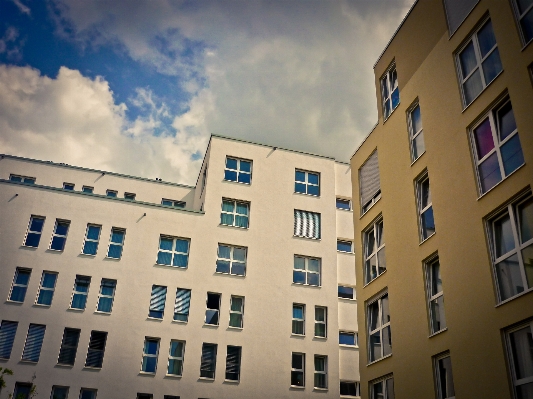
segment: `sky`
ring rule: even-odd
[[[334,157],[345,163],[377,121],[377,104],[374,83],[373,66],[412,4],[414,0],[184,0],[125,0],[121,1],[37,0],[0,0],[0,153],[51,161],[186,184],[194,184],[211,134],[215,134]]]

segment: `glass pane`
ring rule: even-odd
[[[385,254],[385,248],[383,248],[378,252],[377,256],[378,262],[378,275],[382,274],[386,269]]]
[[[512,351],[512,356],[514,363],[514,367],[516,375],[516,379],[521,379],[529,377],[533,377],[533,337],[531,327],[528,326],[517,331],[510,333],[509,335]]]
[[[397,87],[392,93],[392,109],[395,109],[398,105],[400,101],[399,90]]]
[[[120,245],[111,244],[109,247],[108,255],[107,255],[109,258],[120,259],[122,251],[122,246]]]
[[[14,286],[11,293],[10,298],[11,301],[22,302],[24,301],[25,296],[27,287]]]
[[[58,274],[52,273],[45,273],[43,279],[42,286],[48,288],[54,288],[57,275]]]
[[[522,254],[525,271],[526,277],[528,284],[529,288],[533,287],[533,245],[531,245],[522,250]]]
[[[384,105],[385,109],[384,110],[384,118],[386,118],[390,115],[391,111],[390,100],[386,100],[385,104]]]
[[[177,357],[181,357],[183,352],[183,342],[175,341],[171,341],[170,350],[170,356]]]
[[[522,19],[520,23],[526,44],[527,43],[533,39],[533,7]],[[533,385],[533,384],[529,384],[529,385]],[[532,389],[533,391],[533,388],[529,388]]]
[[[353,289],[352,287],[338,286],[338,297],[343,298],[349,299],[353,299]]]
[[[388,84],[388,76],[385,76],[382,80],[381,82],[383,98],[385,99],[389,97]]]
[[[411,118],[412,132],[413,135],[417,133],[418,131],[422,129],[422,125],[420,108],[418,105],[412,110],[411,114]]]
[[[449,356],[438,360],[438,365],[440,396],[443,398],[448,398],[455,397],[451,360]]]
[[[293,273],[293,283],[304,284],[306,283],[306,273],[304,272],[294,270]]]
[[[383,222],[381,221],[376,224],[377,236],[377,243],[378,247],[382,246],[384,243],[384,235]]]
[[[380,332],[378,331],[370,336],[370,360],[373,361],[381,358],[382,357],[381,350],[381,343]]]
[[[293,369],[303,369],[303,356],[299,354],[292,354],[292,362],[291,364]]]
[[[421,133],[417,135],[413,141],[413,160],[415,160],[419,158],[425,151],[425,145],[424,141],[423,132],[421,132]]]
[[[492,131],[489,119],[488,118],[483,121],[483,123],[477,127],[474,131],[474,137],[477,151],[478,159],[479,160],[486,156],[494,147],[494,142],[492,134]]]
[[[231,169],[237,170],[237,160],[235,159],[230,158],[226,158],[226,168]]]
[[[340,209],[349,210],[350,210],[350,201],[337,198],[336,201],[336,208]]]
[[[384,399],[383,385],[383,381],[381,381],[372,385],[372,399]]]
[[[295,181],[298,182],[305,182],[305,172],[300,171],[296,170],[295,173]]]
[[[242,171],[247,172],[251,172],[251,162],[247,161],[241,160],[239,170]]]
[[[308,173],[308,182],[312,184],[317,185],[319,184],[319,175],[317,174],[312,173]]]
[[[320,192],[319,191],[319,186],[317,186],[309,185],[307,189],[308,192],[307,193],[311,195],[319,196]]]
[[[390,326],[386,326],[382,331],[383,331],[383,356],[386,356],[392,353],[391,331],[391,330]]]
[[[442,294],[441,296],[434,300],[430,303],[431,308],[432,326],[433,333],[441,330],[446,327],[445,315],[444,310],[444,298]]]
[[[97,310],[101,312],[111,312],[112,304],[112,298],[106,297],[101,297],[99,300],[98,304],[98,308]]]
[[[241,215],[248,215],[248,204],[242,203],[237,203],[236,212]]]
[[[464,84],[463,88],[464,92],[465,100],[466,105],[470,104],[478,95],[482,90],[483,86],[479,69],[473,73],[467,80]]]
[[[324,308],[316,307],[315,310],[315,320],[318,321],[325,321],[326,313],[325,309]]]
[[[221,224],[226,225],[232,226],[234,221],[234,216],[231,214],[221,213]]]
[[[172,206],[173,205],[173,201],[166,200],[162,200],[162,205],[168,206]]]
[[[516,295],[524,291],[524,284],[521,277],[518,256],[516,254],[501,262],[496,265],[496,269],[500,291],[501,300],[504,300]]]
[[[521,385],[517,387],[517,399],[532,399],[533,397],[533,382]]]
[[[518,0],[516,1],[519,11],[519,13],[522,14],[527,8],[533,4],[533,0]]]
[[[371,331],[375,330],[377,327],[381,326],[381,323],[379,319],[379,306],[377,301],[376,301],[369,306],[369,311],[368,309],[370,321],[369,325]]]
[[[478,39],[481,56],[483,57],[496,45],[496,41],[492,27],[491,21],[489,21],[479,30],[478,34]]]
[[[18,176],[15,176],[11,175],[10,177],[10,181],[21,182],[22,182],[22,177]]]
[[[533,199],[531,198],[525,202],[521,204],[517,207],[517,211],[519,220],[521,242],[524,243],[533,238]]]
[[[394,390],[394,382],[393,378],[388,378],[386,381],[387,399],[395,399]]]
[[[421,184],[420,187],[421,207],[422,209],[426,207],[430,202],[431,204],[431,196],[430,192],[429,179],[425,179]]]
[[[224,175],[225,180],[232,181],[237,181],[237,172],[233,171],[225,170]]]
[[[168,374],[175,375],[181,375],[182,369],[182,362],[181,360],[173,359],[169,359],[168,372]]]
[[[292,333],[295,334],[303,335],[304,333],[304,324],[302,321],[294,320],[292,322]]]
[[[96,240],[99,238],[100,228],[101,227],[93,226],[89,226],[87,232],[87,238]]]
[[[319,357],[315,357],[314,361],[315,367],[315,371],[325,371],[325,358]]]
[[[229,246],[219,245],[218,250],[218,257],[221,258],[230,259],[230,248]]]
[[[318,259],[308,259],[308,270],[311,271],[315,272],[319,272],[319,268],[320,264]]]
[[[477,65],[477,62],[474,48],[472,40],[465,48],[459,55],[460,62],[462,73],[463,79],[471,73]]]
[[[17,284],[27,285],[30,277],[30,272],[23,270],[17,270],[17,272],[15,282]]]
[[[36,247],[39,245],[40,238],[41,236],[40,234],[32,233],[28,233],[27,238],[26,236],[25,246]]]
[[[375,241],[374,230],[373,230],[368,233],[367,232],[366,249],[366,255],[367,257],[374,252],[374,247]]]
[[[40,290],[38,299],[37,303],[43,305],[51,305],[52,302],[53,292],[52,290]]]
[[[429,207],[421,216],[422,231],[423,239],[427,238],[434,233],[435,233],[435,225],[434,220],[433,211],[432,207]]]
[[[236,311],[241,311],[243,298],[239,297],[232,297],[231,300],[231,310]]]
[[[44,219],[38,218],[33,218],[30,226],[30,230],[36,232],[41,232],[43,227],[44,221]]]
[[[388,295],[386,295],[381,298],[382,314],[382,323],[384,324],[390,322],[389,304]]]
[[[125,232],[121,230],[112,230],[111,242],[115,243],[122,244],[124,237]]]
[[[309,285],[318,286],[320,285],[320,278],[319,274],[315,273],[308,273],[307,277],[308,279],[308,283]]]
[[[230,262],[228,261],[221,260],[217,260],[216,265],[216,272],[223,273],[229,273],[230,271]]]
[[[172,249],[173,243],[173,239],[171,238],[160,237],[160,244],[159,248],[165,250],[171,251]]]
[[[498,121],[498,125],[500,140],[502,141],[513,132],[516,130],[516,124],[512,107],[511,103],[507,102],[502,108],[498,110],[497,115]]]
[[[238,182],[245,183],[249,184],[251,179],[250,180],[251,175],[247,173],[242,173],[241,171],[238,176]]]
[[[291,371],[291,385],[294,386],[304,386],[304,377],[303,372],[295,371]]]
[[[305,259],[300,257],[295,257],[294,260],[294,268],[297,269],[304,270],[305,268]]]
[[[366,271],[366,277],[367,283],[374,279],[378,276],[377,265],[377,256],[375,255],[370,258],[370,259],[366,261],[365,265]]]
[[[485,192],[501,181],[501,175],[500,168],[497,157],[496,153],[494,153],[479,165],[479,175],[481,186],[482,192]]]
[[[206,324],[217,325],[218,325],[218,310],[212,310],[208,309],[207,311],[206,309]]]
[[[189,247],[189,242],[188,240],[176,239],[175,250],[177,252],[184,253],[188,253]]]
[[[239,275],[244,276],[245,274],[245,265],[246,264],[242,263],[233,262],[231,270],[231,274]]]
[[[502,66],[500,58],[498,49],[496,48],[487,58],[482,64],[482,67],[486,84],[487,86],[502,70]]]
[[[97,251],[98,242],[92,241],[85,241],[83,249],[83,254],[90,255],[94,255],[98,252]]]
[[[326,337],[326,325],[324,324],[318,323],[320,324],[315,324],[315,336],[318,337]]]
[[[180,267],[187,267],[188,263],[188,255],[178,254],[174,254],[173,262],[173,266]]]
[[[306,193],[306,185],[301,183],[295,183],[295,192],[300,193]]]
[[[66,235],[68,230],[69,224],[67,223],[61,222],[57,224],[55,233],[58,235]]]
[[[53,392],[52,398],[50,399],[67,399],[68,389],[69,388],[58,387],[54,387]]]
[[[504,170],[506,176],[510,174],[524,163],[524,159],[522,151],[518,134],[516,134],[505,143],[505,144],[501,146],[501,153]]]
[[[434,262],[436,263],[431,264],[430,269],[431,283],[430,281],[431,286],[431,290],[430,295],[433,296],[437,294],[442,291],[442,283],[440,271],[440,265],[438,262]]]
[[[235,224],[237,227],[248,228],[248,217],[246,216],[236,216],[235,219]]]
[[[233,212],[234,210],[234,201],[223,201],[222,208],[223,211],[228,212]]]
[[[170,265],[171,263],[172,254],[168,252],[158,252],[157,263],[157,264],[166,265]]]
[[[61,251],[64,249],[65,241],[66,241],[65,237],[61,237],[55,236],[54,238],[53,236],[52,242],[50,246],[50,249]]]
[[[242,326],[242,315],[240,314],[235,313],[231,313],[230,316],[229,326],[234,327],[241,328]]]
[[[74,294],[73,296],[72,303],[71,307],[75,309],[85,309],[86,299],[87,299],[86,295],[80,294]]]
[[[244,248],[234,248],[233,255],[233,259],[236,260],[241,261],[245,261],[246,251]]]
[[[344,345],[351,345],[351,346],[355,345],[355,336],[354,334],[346,333],[341,333],[343,332],[339,333],[339,344]]]
[[[299,306],[294,306],[293,309],[293,318],[299,319],[303,319],[303,307]]]
[[[156,371],[156,360],[158,360],[154,357],[150,357],[144,356],[146,357],[143,357],[142,371],[152,373]]]
[[[496,253],[496,257],[500,257],[515,248],[511,222],[509,215],[508,214],[494,222],[494,229]]]

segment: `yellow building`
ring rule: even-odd
[[[531,186],[533,182],[533,2],[529,0],[420,0],[415,3],[374,67],[379,119],[377,125],[351,158],[354,207],[354,215],[360,351],[361,398],[533,398],[533,199]]]

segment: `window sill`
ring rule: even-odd
[[[208,324],[204,322],[204,326],[203,324],[204,327],[217,328],[220,326],[218,325]]]
[[[215,379],[216,378],[203,377],[199,377],[199,380],[208,381],[214,381]]]
[[[163,318],[160,318],[152,317],[149,316],[145,319],[149,321],[162,322],[163,320]]]
[[[104,259],[111,260],[119,261],[121,258],[117,258],[111,257],[106,256]]]
[[[317,391],[326,392],[328,391],[328,388],[323,388],[315,387],[314,386],[313,391]]]
[[[351,255],[355,255],[355,252],[351,251],[347,251],[337,250],[338,253],[341,253]]]
[[[164,378],[180,379],[182,378],[182,375],[166,374]]]
[[[73,365],[69,364],[65,364],[57,363],[55,366],[55,367],[66,368],[72,369],[75,366],[72,364]]]
[[[233,225],[229,225],[221,223],[219,223],[219,226],[230,227],[237,228],[243,230],[247,230],[249,229],[249,225],[248,227],[244,227]]]
[[[306,196],[310,197],[319,198],[320,198],[320,195],[317,195],[305,193],[296,192],[295,190],[294,194]]]
[[[299,334],[291,333],[291,337],[300,338],[305,338],[305,334]]]
[[[49,308],[51,307],[51,305],[34,303],[32,306],[34,307]]]
[[[85,366],[81,369],[85,370],[94,371],[99,371],[103,368],[100,367],[86,366]]]
[[[419,246],[420,246],[426,242],[432,237],[436,234],[436,231],[434,232],[426,238],[422,240],[419,244]]]
[[[100,315],[107,316],[111,315],[111,312],[107,312],[99,311],[98,310],[94,312],[94,314],[98,314]]]
[[[18,301],[14,301],[9,299],[7,300],[6,301],[7,304],[17,305],[21,305],[25,302],[21,301],[23,302]]]
[[[222,382],[225,383],[234,384],[236,385],[240,383],[240,380],[230,380],[226,379]]]
[[[90,254],[80,253],[81,256],[84,256],[94,258],[96,257],[96,254]]]
[[[35,361],[26,359],[21,359],[20,362],[21,363],[33,364],[37,364],[38,362],[39,361]]]
[[[293,282],[292,285],[294,286],[298,286],[314,288],[321,288],[321,286],[319,285],[314,285],[299,283]]]
[[[322,340],[323,341],[327,341],[327,337],[318,336],[314,336],[314,339]]]
[[[232,180],[229,180],[223,179],[224,182],[235,183],[243,185],[250,186],[251,184],[251,182],[249,183],[240,182]]]
[[[463,114],[487,89],[489,87],[496,81],[499,76],[503,74],[504,71],[502,67],[502,69],[494,78],[489,84],[484,87],[481,91],[469,104],[465,105],[462,111]],[[463,96],[463,85],[459,82],[461,93]]]
[[[169,265],[165,264],[161,264],[155,263],[154,266],[158,266],[170,268],[177,269],[187,269],[188,267],[189,266],[184,267],[178,266]]]
[[[347,212],[353,213],[353,209],[349,209],[337,208],[336,206],[336,210]]]
[[[85,309],[71,308],[66,309],[69,311],[76,312],[80,312],[80,313],[85,311]]]
[[[172,320],[171,323],[180,324],[188,324],[188,321],[176,320]]]
[[[338,299],[343,300],[356,302],[356,299],[354,298],[348,298],[338,297]]]
[[[243,331],[243,327],[240,327],[228,326],[228,329],[241,331],[242,329]]]
[[[291,385],[290,388],[293,389],[301,389],[301,390],[305,389],[305,386],[297,386]]]
[[[31,246],[23,244],[21,247],[29,249],[31,248],[32,249],[36,249],[39,247],[37,246]]]
[[[386,269],[384,272],[378,275],[378,276],[367,283],[363,285],[363,288],[367,287],[369,285],[373,282],[377,280],[378,279],[388,271]]]
[[[64,252],[64,249],[60,250],[56,249],[48,248],[47,251],[56,252]]]
[[[392,352],[391,354],[385,356],[379,359],[373,361],[369,363],[367,363],[367,367],[369,366],[377,363],[391,357],[392,356]]]
[[[501,302],[494,306],[496,308],[505,304],[516,299],[525,295],[529,293],[533,292],[533,288],[529,288],[529,289],[522,292],[516,295]]]
[[[428,338],[431,338],[444,332],[447,331],[447,327],[445,328],[440,330],[436,332],[429,335]]]
[[[221,275],[225,275],[238,277],[242,277],[243,278],[247,276],[245,275],[241,275],[237,274],[227,273],[215,271],[215,274]]]
[[[150,376],[154,376],[157,374],[154,372],[149,372],[143,371],[139,371],[140,376],[141,375]]]
[[[525,161],[524,163],[504,178],[503,179],[488,190],[480,195],[477,199],[478,201],[489,193],[504,182],[505,181],[511,176],[526,165]]]
[[[311,237],[301,236],[293,235],[293,238],[299,238],[308,239],[316,241],[321,241],[321,238],[317,238]]]
[[[357,349],[358,351],[359,347],[358,345],[353,345],[339,344],[340,349],[341,348],[352,349]]]

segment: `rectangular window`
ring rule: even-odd
[[[80,396],[79,399],[96,399],[97,395],[97,390],[95,389],[81,388],[80,392]]]
[[[18,322],[10,321],[6,320],[2,320],[0,326],[0,359],[9,359],[11,355],[13,345],[18,325]]]
[[[168,206],[178,208],[185,208],[186,204],[186,202],[168,199],[164,199],[163,197],[161,204],[165,206]]]
[[[98,247],[101,229],[101,226],[99,225],[88,224],[87,226],[84,244],[83,246],[82,253],[86,255],[96,255]]]
[[[17,266],[15,273],[11,290],[9,300],[15,302],[24,302],[25,297],[31,274],[31,269],[19,268]]]
[[[231,381],[239,381],[240,379],[241,357],[242,347],[238,346],[233,346],[227,345],[226,369],[225,374],[225,379]]]
[[[291,386],[305,387],[305,353],[298,353],[292,352],[291,373]]]
[[[464,21],[475,6],[480,0],[444,0],[444,8],[446,13],[446,17],[448,24],[450,38],[454,33]]]
[[[503,301],[529,290],[533,287],[533,197],[529,193],[528,196],[506,206],[502,211],[489,221],[489,226],[492,258],[499,294],[499,300]]]
[[[189,252],[190,240],[185,238],[181,238],[161,235],[160,238],[159,249],[156,264],[165,265],[185,268],[188,266]]]
[[[216,364],[217,344],[203,343],[202,348],[201,360],[200,377],[205,378],[214,379],[215,377]]]
[[[371,228],[364,233],[364,241],[365,251],[364,255],[365,265],[365,284],[367,284],[386,271],[385,250],[383,219],[379,219],[371,225]]]
[[[327,338],[327,307],[315,306],[315,331],[314,333],[315,337]]]
[[[298,284],[302,284],[314,286],[320,286],[321,282],[320,280],[321,270],[321,259],[294,255],[293,283]]]
[[[83,186],[82,188],[82,192],[87,193],[88,193],[92,194],[94,190],[94,187],[87,186]]]
[[[38,362],[40,357],[41,350],[46,328],[45,325],[34,324],[30,324],[28,330],[22,356],[22,360],[34,362]]]
[[[85,365],[85,367],[89,367],[100,368],[102,367],[105,348],[107,336],[107,332],[96,331],[92,330],[91,333],[89,345]]]
[[[341,379],[340,384],[340,395],[343,396],[360,396],[360,383],[355,381],[342,381]]]
[[[320,173],[304,171],[296,169],[295,172],[295,192],[305,194],[317,196],[321,195],[320,194]]]
[[[75,284],[74,286],[72,299],[70,309],[77,309],[84,310],[86,306],[86,303],[91,280],[91,277],[85,276],[77,275],[75,280]]]
[[[463,103],[466,108],[483,90],[490,83],[491,83],[502,70],[502,66],[495,37],[490,19],[489,19],[475,32],[465,45],[461,48],[457,54],[456,59],[463,96]]]
[[[249,215],[250,203],[246,202],[222,198],[221,225],[235,226],[233,227],[248,228],[249,226]]]
[[[29,223],[28,228],[24,242],[24,246],[33,247],[38,247],[40,240],[44,224],[45,218],[37,216],[31,216]]]
[[[69,328],[65,328],[63,336],[59,354],[57,363],[60,364],[73,366],[75,361],[81,330],[77,329]]]
[[[533,394],[533,323],[529,320],[528,322],[505,332],[507,354],[511,371],[513,389],[516,398],[531,398]]]
[[[190,307],[191,294],[191,290],[187,289],[177,288],[176,293],[175,303],[174,310],[174,315],[173,319],[176,321],[188,322],[189,313]]]
[[[383,120],[385,121],[399,104],[400,103],[400,99],[398,83],[396,68],[394,62],[388,69],[381,79],[381,85],[383,112]]]
[[[355,292],[353,287],[339,285],[338,288],[338,297],[344,299],[351,299],[351,300],[355,299]]]
[[[132,193],[125,192],[124,195],[124,199],[130,201],[135,201],[136,194]]]
[[[357,334],[354,332],[339,331],[339,345],[355,346],[359,345],[357,343]]]
[[[353,253],[352,246],[352,242],[350,241],[341,240],[337,240],[337,251],[351,253]]]
[[[118,193],[117,191],[113,190],[106,190],[106,196],[109,197],[116,198]]]
[[[218,246],[216,268],[216,273],[221,273],[245,276],[246,270],[247,247],[228,246],[230,245],[219,244]]]
[[[63,189],[66,190],[73,191],[75,187],[75,185],[71,183],[63,183]]]
[[[417,205],[419,221],[419,232],[421,241],[425,240],[435,233],[435,225],[432,206],[432,201],[430,189],[430,181],[427,172],[420,178],[416,181],[417,201]]]
[[[207,295],[206,307],[205,324],[214,325],[219,325],[219,320],[220,304],[221,294],[208,292]]]
[[[314,358],[314,364],[315,368],[314,377],[314,388],[327,389],[328,385],[327,384],[327,356],[315,355]]]
[[[247,184],[251,184],[252,162],[251,160],[237,159],[238,158],[226,157],[226,164],[224,174],[224,179],[228,181],[232,181]]]
[[[147,373],[151,373],[155,374],[156,372],[158,355],[159,345],[159,338],[145,338],[141,371]]]
[[[317,213],[294,209],[294,235],[300,237],[319,239],[321,238],[321,214]]]
[[[43,271],[42,277],[37,297],[36,304],[50,306],[52,303],[56,282],[58,274],[54,272]]]
[[[49,249],[59,251],[63,251],[66,242],[70,221],[56,219],[56,222]]]
[[[533,38],[533,2],[529,0],[513,0],[513,6],[522,37],[523,44],[525,45],[529,43]]]
[[[442,282],[440,271],[440,264],[438,258],[432,260],[425,265],[427,287],[426,288],[428,299],[428,305],[430,320],[430,333],[433,334],[446,328]]]
[[[167,374],[170,375],[181,376],[183,369],[184,355],[185,341],[171,340],[170,342],[170,346],[168,364]]]
[[[360,194],[361,198],[361,213],[363,214],[367,212],[370,208],[381,196],[379,167],[377,150],[372,153],[372,154],[362,166],[359,171]]]
[[[16,175],[11,174],[9,180],[11,181],[20,182],[28,184],[34,184],[36,180],[36,178],[32,177]]]
[[[231,295],[230,304],[230,314],[229,325],[230,327],[243,328],[243,324],[244,302],[244,297]]]
[[[434,358],[434,366],[436,383],[437,395],[437,399],[454,399],[455,397],[453,378],[451,360],[449,354],[448,354]]]
[[[382,378],[377,381],[370,383],[370,399],[394,399],[394,387],[393,376]]]
[[[415,106],[408,111],[408,123],[410,139],[411,153],[411,161],[413,162],[419,158],[425,151],[425,145],[424,141],[423,128],[421,118],[420,104],[416,104]]]
[[[51,399],[67,399],[68,395],[69,387],[61,386],[55,386],[55,384],[52,388],[51,397]]]
[[[166,300],[167,288],[166,286],[153,285],[152,287],[150,303],[149,312],[148,317],[152,318],[163,319],[164,313],[165,304]]]
[[[391,354],[392,351],[389,305],[388,294],[386,294],[371,303],[367,305],[367,316],[368,334],[369,338],[368,343],[369,358],[370,362],[375,361]]]
[[[351,209],[351,201],[347,199],[337,198],[336,199],[336,208],[338,209],[350,211]]]
[[[153,395],[152,394],[142,393],[137,393],[137,399],[153,399]]]
[[[524,164],[524,159],[513,111],[510,100],[505,103],[491,110],[487,116],[471,130],[470,136],[473,149],[479,188],[482,194],[486,192],[517,169]]]
[[[202,178],[202,183],[201,188],[200,195],[201,197],[203,193],[206,185],[207,177],[207,168],[208,166],[207,163],[203,171]]]
[[[305,335],[305,305],[299,304],[293,304],[292,330],[292,334],[299,335]]]
[[[29,399],[32,392],[33,384],[29,383],[16,382],[14,392],[12,397],[18,399]]]
[[[122,254],[126,230],[124,229],[113,227],[111,231],[110,241],[107,256],[109,258],[116,259],[120,259]]]
[[[114,298],[115,290],[117,281],[115,280],[102,278],[101,283],[100,290],[99,294],[97,307],[97,311],[100,312],[110,313],[112,311],[112,307]]]

